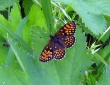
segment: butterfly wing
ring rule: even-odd
[[[70,36],[74,35],[74,34],[76,30],[76,25],[74,21],[71,22],[66,24],[57,31],[54,36]]]
[[[65,48],[62,48],[58,43],[54,43],[54,53],[53,51],[54,55],[54,58],[58,60],[61,60],[65,55]]]
[[[76,40],[76,37],[75,39],[74,34],[76,30],[76,25],[74,21],[71,22],[66,24],[59,30],[58,31],[54,36],[55,36],[59,37],[59,41],[62,41],[65,45],[66,48],[71,48],[69,47],[73,46]]]
[[[49,42],[47,44],[44,48],[39,59],[41,62],[47,62],[51,60],[52,58],[53,60],[53,45],[52,40],[49,40]]]
[[[66,36],[62,37],[59,39],[63,41],[66,48],[69,48],[73,46],[76,40],[77,39],[73,36]]]

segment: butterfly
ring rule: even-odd
[[[40,56],[39,60],[42,62],[47,62],[53,59],[60,60],[65,56],[66,47],[67,48],[69,48],[73,46],[76,40],[75,36],[74,35],[75,31],[76,33],[76,25],[74,21],[72,21],[68,23],[61,27],[54,35],[55,36],[50,35],[50,39],[51,38],[46,45],[43,50]]]

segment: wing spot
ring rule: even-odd
[[[51,50],[52,50],[52,48],[48,48]]]
[[[72,27],[67,24],[66,26],[67,28],[71,28]]]
[[[63,30],[60,31],[63,32]]]
[[[64,35],[64,33],[61,34]]]
[[[42,56],[47,56],[46,53],[45,54],[43,51]]]
[[[64,30],[67,30],[66,26],[65,28],[64,26]]]

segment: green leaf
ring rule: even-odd
[[[28,15],[31,8],[33,4],[33,1],[31,0],[23,0],[23,5],[22,3],[24,10],[25,14]]]
[[[7,54],[8,54],[9,47],[3,46],[4,42],[6,42],[6,41],[3,35],[7,33],[3,28],[3,27],[0,26],[0,46],[1,50],[0,48],[0,54],[3,56],[0,56],[0,63],[5,63]],[[4,16],[0,14],[0,24],[2,24],[10,28],[12,27],[9,23],[4,17]]]
[[[110,48],[110,44],[108,45],[104,48],[99,50],[98,53],[98,54],[102,56],[103,58],[108,57],[107,61],[109,58]]]
[[[26,74],[21,71],[12,69],[7,67],[4,67],[3,65],[1,66],[0,67],[0,85],[30,85],[29,82],[28,78],[27,78]]]
[[[41,3],[44,14],[46,19],[47,25],[50,30],[50,32],[54,31],[52,30],[54,27],[54,21],[52,11],[52,7],[51,0],[41,0]]]
[[[104,68],[104,63],[106,66],[109,61],[110,54],[110,50],[108,49],[110,49],[110,45],[107,45],[104,49],[100,49],[97,53],[97,55],[95,52],[95,56],[98,58],[93,60],[97,62],[96,63],[100,66],[97,67],[99,68],[98,71],[100,69],[101,70],[103,66]]]
[[[7,22],[7,18],[6,20],[3,15],[0,14],[0,24],[1,24],[9,28],[10,30],[12,27],[8,21]],[[0,29],[0,34],[6,33],[6,32],[1,26]]]
[[[8,28],[1,24],[0,23],[0,27],[1,27],[11,35],[15,37],[14,38],[20,42],[24,47],[24,48],[30,52],[31,53],[32,53],[32,49],[26,44],[28,43],[26,43],[17,35]]]
[[[4,37],[1,35],[3,37],[0,37],[0,55],[3,55],[1,56],[0,57],[0,64],[2,64],[6,62],[6,59],[7,53],[9,49],[9,47],[5,46],[3,46],[4,42],[6,42],[6,40],[2,38]]]
[[[43,12],[40,7],[34,4],[31,9],[29,13],[29,20],[28,24],[31,26],[37,26],[35,25],[42,27],[40,28],[45,27],[47,28],[47,26],[45,22],[46,20],[45,21],[45,17],[43,13]]]
[[[25,19],[24,17],[22,21],[21,19],[21,22],[19,24],[17,30],[16,28],[16,33],[19,37],[21,35],[23,30],[24,26],[26,23],[28,19],[26,16]],[[6,66],[11,66],[13,58],[14,58],[14,55],[12,49],[10,47],[7,57],[6,62]]]
[[[11,29],[15,31],[18,26],[19,22],[20,24],[21,18],[20,11],[17,5],[13,6],[13,8],[11,10],[11,12],[9,18],[10,23],[12,26],[12,28]]]
[[[103,42],[107,40],[109,38],[110,34],[110,25],[100,37],[98,40],[98,41],[102,40]]]
[[[104,32],[106,26],[106,22],[104,16],[103,18],[103,14],[106,15],[110,15],[110,13],[108,11],[110,7],[110,1],[108,0],[105,1],[101,0],[100,1],[94,0],[90,1],[86,0],[82,0],[80,1],[74,0],[74,3],[73,0],[67,0],[69,1],[63,0],[55,0],[53,1],[58,1],[66,3],[66,4],[71,3],[73,5],[74,9],[75,10],[78,15],[79,13],[79,15],[82,19],[82,20],[85,24],[86,28],[87,26],[89,30],[90,29],[95,35],[98,35]],[[99,10],[99,9],[96,8],[103,8]]]
[[[17,0],[0,0],[0,10],[6,10],[6,8],[11,6],[15,4],[15,3],[19,1]]]
[[[106,65],[106,70],[105,71],[101,77],[99,81],[99,83],[98,81],[96,85],[109,85],[110,83],[110,66]]]

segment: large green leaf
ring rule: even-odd
[[[110,17],[110,13],[109,10],[110,6],[109,3],[110,5],[110,0],[103,1],[103,0],[98,1],[96,0],[88,1],[90,0],[73,0],[75,1],[71,0],[66,1],[68,0],[53,0],[55,1],[59,2],[58,1],[66,3],[66,4],[71,3],[73,5],[74,9],[78,15],[82,18],[82,20],[85,24],[86,27],[88,27],[88,29],[92,31],[94,34],[99,35],[99,34],[104,32],[106,26],[106,22],[103,16],[103,14],[108,16],[109,15]]]
[[[27,75],[23,72],[19,70],[15,70],[8,67],[6,67],[2,65],[0,67],[0,85],[30,85],[29,79],[28,79]]]
[[[76,36],[77,40],[75,45],[71,48],[66,50],[67,54],[66,54],[65,58],[60,61],[53,60],[47,63],[43,63],[38,60],[43,47],[42,46],[43,41],[47,41],[47,39],[37,37],[37,39],[33,36],[34,43],[37,43],[35,44],[34,45],[34,49],[36,49],[36,54],[37,52],[36,58],[33,54],[33,57],[35,57],[35,61],[29,53],[25,52],[20,48],[18,47],[17,42],[18,41],[12,40],[9,36],[8,39],[13,51],[14,52],[19,63],[23,70],[28,76],[32,85],[37,85],[35,84],[42,85],[44,84],[49,85],[65,85],[69,84],[71,85],[76,84],[74,85],[81,84],[81,81],[84,74],[84,71],[87,70],[88,66],[90,66],[89,58],[90,58],[88,54],[87,56],[87,52],[85,48],[86,48],[86,44],[84,34],[82,34],[80,29],[77,29]],[[43,33],[44,29],[38,30],[41,29],[37,27],[36,31],[35,28],[33,30],[35,31],[32,31],[34,36],[34,33],[38,35],[39,37],[41,32]]]
[[[36,61],[38,66],[40,67],[37,70],[39,69],[40,71],[39,74],[41,74],[40,72],[43,72],[43,75],[39,77],[42,79],[43,82],[43,84],[46,79],[46,84],[52,83],[52,85],[56,85],[56,81],[57,83],[57,85],[69,85],[67,84],[74,85],[81,84],[81,80],[83,75],[84,75],[84,71],[87,70],[88,66],[90,66],[91,62],[90,64],[89,59],[90,58],[88,54],[87,56],[86,43],[85,39],[84,34],[82,34],[80,29],[77,29],[76,34],[76,44],[71,48],[66,50],[66,54],[65,58],[60,61],[53,60],[47,63],[43,63],[38,60],[43,49],[47,42],[48,42],[49,38],[50,37],[45,37],[48,33],[48,31],[44,29],[42,29],[38,27],[34,28],[32,32],[33,40],[33,46],[36,56],[37,61]],[[45,79],[44,77],[45,75]],[[38,36],[35,36],[36,35]]]
[[[30,12],[29,13],[29,17],[28,15],[29,19],[29,25],[31,26],[35,25],[34,26],[36,25],[42,27],[46,27],[47,26],[45,22],[45,17],[43,13],[43,12],[39,6],[34,4],[31,8]]]

